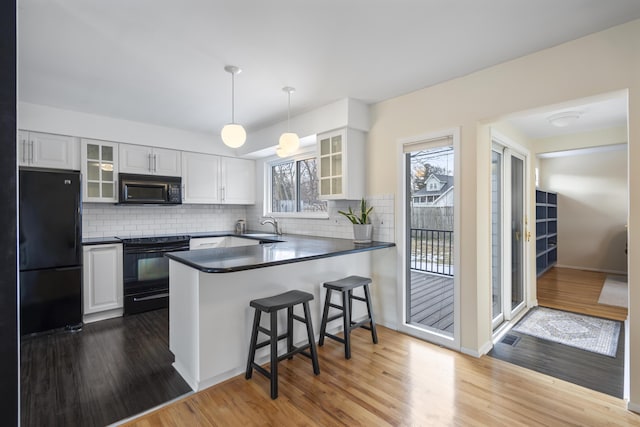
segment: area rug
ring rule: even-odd
[[[628,309],[628,299],[627,276],[611,275],[607,275],[598,302],[600,304],[623,307]]]
[[[588,316],[540,307],[535,307],[513,328],[514,331],[600,354],[615,357],[620,333],[620,322]]]

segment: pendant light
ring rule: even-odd
[[[283,157],[294,152],[299,148],[300,142],[298,135],[296,133],[290,132],[290,107],[291,93],[295,91],[295,88],[286,86],[282,90],[288,93],[288,109],[287,128],[287,132],[283,133],[280,137],[279,142],[279,146],[276,152],[278,156]]]
[[[242,125],[235,123],[234,116],[234,79],[235,75],[240,73],[241,69],[236,66],[228,65],[224,67],[225,71],[231,74],[232,78],[231,105],[231,123],[225,125],[221,132],[221,137],[225,145],[226,145],[232,148],[237,148],[243,145],[246,140],[246,132]]]

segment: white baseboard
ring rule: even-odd
[[[640,404],[627,401],[627,410],[640,414]]]
[[[91,323],[108,319],[115,318],[123,316],[123,311],[122,307],[117,309],[114,309],[100,312],[87,314],[83,315],[83,323],[88,324],[86,323]]]
[[[465,354],[478,358],[486,354],[492,349],[493,345],[492,341],[487,341],[481,346],[479,350],[471,349],[463,347],[461,347],[460,351],[464,354]]]
[[[627,271],[611,270],[604,269],[592,268],[581,266],[575,266],[560,264],[556,264],[555,267],[572,269],[588,271],[599,272],[611,274],[623,275],[627,275],[628,273]]]

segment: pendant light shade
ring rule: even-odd
[[[246,131],[240,124],[231,123],[224,126],[221,132],[221,136],[224,143],[228,146],[232,148],[237,148],[243,145],[246,140]]]
[[[279,144],[281,148],[290,153],[296,151],[299,147],[300,143],[298,135],[295,133],[289,132],[285,132],[280,136],[279,140]]]
[[[299,137],[296,133],[290,132],[290,107],[291,93],[295,91],[295,88],[291,87],[285,87],[281,90],[288,93],[288,110],[287,127],[287,131],[280,136],[279,141],[279,145],[276,152],[279,157],[285,157],[299,149],[300,143]]]
[[[225,145],[226,145],[232,148],[237,148],[243,145],[246,140],[246,132],[242,125],[235,123],[234,116],[234,97],[235,83],[234,81],[235,75],[241,73],[241,68],[234,66],[228,65],[223,69],[231,74],[232,78],[231,107],[231,123],[224,126],[221,132],[221,137]]]

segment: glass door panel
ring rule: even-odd
[[[502,256],[502,224],[503,160],[502,151],[492,150],[491,179],[491,189],[492,193],[491,204],[491,229],[492,251],[491,258],[492,262],[491,266],[492,278],[492,321],[494,330],[504,321],[503,303]]]
[[[406,170],[407,171],[405,193],[407,202],[406,209],[406,274],[405,287],[406,324],[442,337],[453,338],[455,325],[454,248],[454,150],[450,141],[449,144],[405,152]]]
[[[525,244],[527,237],[525,185],[525,173],[526,155],[518,152],[494,140],[491,158],[491,181],[492,185],[491,208],[491,238],[492,254],[491,258],[492,314],[492,325],[495,332],[506,321],[510,320],[524,307],[526,286],[525,279]]]
[[[510,155],[511,167],[511,305],[510,310],[514,311],[518,306],[524,302],[524,245],[525,237],[524,218],[524,163],[522,159],[514,155]]]

